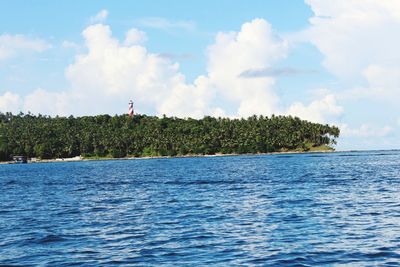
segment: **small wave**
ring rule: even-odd
[[[305,257],[301,256],[300,256],[289,259],[282,259],[277,261],[276,263],[281,266],[290,266],[307,267],[312,266],[310,260]]]
[[[97,207],[93,207],[89,210],[92,212],[99,212],[108,211],[108,208],[106,207],[95,206]]]
[[[88,190],[87,189],[86,185],[85,187],[79,187],[74,189],[73,191],[77,192],[82,191]]]
[[[66,240],[65,238],[59,235],[49,234],[44,237],[37,240],[37,243],[42,244],[52,243],[57,242],[61,242]]]
[[[14,212],[14,210],[0,210],[0,214],[10,213]]]
[[[19,243],[19,246],[30,246],[33,244],[38,244],[43,245],[51,243],[56,243],[66,241],[66,238],[62,236],[53,234],[49,234],[41,237],[34,237],[26,238]]]
[[[357,157],[374,156],[383,156],[400,155],[397,153],[374,153],[356,152],[357,153],[347,154],[338,154],[339,157]]]
[[[377,251],[379,252],[368,253],[365,255],[369,258],[373,259],[378,258],[382,258],[386,259],[391,258],[400,258],[400,254],[396,253],[397,252],[387,251]]]
[[[383,260],[396,259],[400,259],[400,254],[392,251],[376,251],[372,252],[359,252],[349,253],[345,255],[345,258],[349,259],[349,261],[357,260],[366,261],[364,262],[372,261]]]
[[[79,251],[79,253],[91,255],[94,254],[98,254],[99,252],[94,250],[84,249],[86,250]]]
[[[195,180],[193,181],[168,181],[164,182],[164,184],[171,185],[217,185],[222,184],[220,185],[229,184],[234,184],[238,182],[231,180]],[[240,183],[243,183],[243,181],[240,181]]]
[[[292,155],[276,155],[277,158],[291,158],[295,156]]]
[[[14,185],[18,184],[17,180],[8,180],[10,181],[5,182],[4,186],[7,186]]]
[[[0,267],[28,267],[33,266],[35,265],[30,265],[22,264],[24,265],[16,264],[0,264]]]

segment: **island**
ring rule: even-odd
[[[138,114],[132,117],[125,115],[105,115],[74,117],[54,117],[21,113],[17,115],[8,113],[0,113],[0,161],[9,161],[16,155],[23,155],[29,158],[48,159],[81,157],[86,158],[108,158],[174,156],[217,155],[234,154],[250,154],[284,152],[333,151],[340,133],[339,127],[314,123],[290,116],[253,116],[246,119],[215,118],[208,116],[200,119],[169,117],[165,116],[159,117]]]

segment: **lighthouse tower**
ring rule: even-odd
[[[128,115],[131,117],[133,117],[134,113],[133,104],[133,102],[134,101],[130,100],[128,108]]]

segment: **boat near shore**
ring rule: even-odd
[[[19,164],[28,163],[28,160],[26,156],[13,156],[13,160],[15,164],[16,163]]]

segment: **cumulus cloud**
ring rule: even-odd
[[[12,112],[16,113],[20,111],[21,106],[21,101],[20,96],[11,92],[6,92],[2,95],[0,95],[0,111],[3,112]]]
[[[22,54],[28,52],[42,52],[50,48],[52,46],[44,40],[36,38],[31,38],[20,34],[14,35],[4,34],[0,36],[0,61],[8,59]]]
[[[307,106],[300,102],[296,102],[290,106],[287,112],[288,115],[297,116],[304,119],[314,122],[322,123],[326,123],[337,119],[343,112],[343,107],[339,106],[336,101],[336,97],[332,94],[328,94],[324,98],[313,101]]]
[[[177,76],[171,91],[165,99],[160,104],[158,109],[160,114],[171,114],[180,117],[189,117],[200,118],[206,115],[227,115],[223,112],[221,114],[221,110],[209,104],[215,96],[215,90],[210,86],[210,82],[207,77],[201,76],[196,79],[193,85],[184,83],[183,76]]]
[[[315,16],[310,19],[311,26],[308,31],[308,37],[324,55],[324,65],[333,73],[340,77],[344,77],[360,75],[369,65],[378,62],[399,62],[400,56],[398,52],[398,48],[400,44],[400,36],[392,33],[400,29],[400,10],[399,5],[396,1],[350,0],[346,1],[336,0],[331,1],[311,0],[306,0],[314,12]]]
[[[135,44],[123,45],[117,39],[113,38],[110,27],[102,24],[99,24],[88,27],[83,31],[83,35],[88,52],[77,56],[76,61],[66,69],[66,77],[70,81],[72,88],[71,90],[85,102],[92,103],[94,99],[98,105],[81,106],[82,111],[93,113],[98,111],[97,109],[112,113],[118,111],[117,105],[121,101],[134,98],[139,106],[144,109],[156,106],[166,97],[180,74],[178,72],[178,65],[156,55],[148,52],[144,46]]]
[[[368,82],[369,86],[369,92],[375,96],[386,98],[386,99],[400,96],[400,64],[397,66],[385,66],[374,64],[372,64],[367,67],[363,73],[364,76]]]
[[[253,19],[255,20],[243,24],[239,32],[219,33],[217,34],[215,43],[208,48],[208,67],[207,65],[208,77],[213,85],[224,98],[238,105],[237,115],[243,117],[259,114],[270,115],[278,111],[279,98],[273,90],[275,79],[274,77],[265,77],[261,79],[247,79],[240,77],[240,74],[249,69],[254,68],[262,69],[271,67],[273,64],[287,56],[288,48],[287,42],[274,33],[270,24],[266,21],[262,19]]]
[[[24,100],[23,109],[31,112],[35,114],[39,114],[40,113],[46,115],[62,115],[66,116],[71,114],[68,113],[68,106],[74,102],[69,101],[69,97],[66,92],[50,92],[40,88],[39,88],[34,91],[26,96],[25,96]]]
[[[354,0],[343,1],[339,0],[328,1],[314,0],[306,0],[315,14],[310,20],[311,27],[304,32],[305,38],[313,43],[323,54],[323,65],[349,87],[350,95],[354,95],[369,97],[384,97],[388,100],[395,95],[400,96],[398,89],[400,85],[399,75],[400,65],[400,54],[397,49],[400,45],[400,35],[393,33],[400,32],[400,4],[396,1]],[[360,87],[360,81],[364,81],[366,85]]]
[[[135,28],[131,28],[126,34],[126,37],[124,43],[127,46],[138,44],[141,44],[147,41],[147,37],[146,33]]]
[[[89,21],[91,25],[92,24],[101,23],[105,22],[106,18],[107,20],[108,15],[108,11],[106,9],[102,9],[102,10],[98,12],[95,16],[90,17]]]

